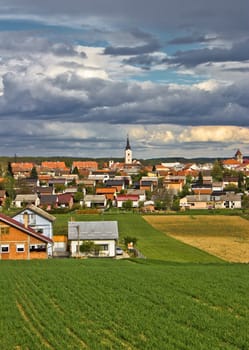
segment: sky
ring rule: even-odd
[[[0,156],[62,156],[86,158],[123,157],[128,134],[134,158],[141,159],[168,157],[233,157],[238,148],[246,156],[249,152],[249,0],[243,0],[84,0],[0,0]]]

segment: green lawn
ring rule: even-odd
[[[156,260],[141,259],[131,260],[96,259],[78,260],[70,259],[52,260],[44,261],[0,261],[0,268],[0,298],[1,302],[0,315],[0,328],[1,350],[85,349],[94,350],[207,350],[249,350],[249,266],[237,264],[211,264],[169,263]]]

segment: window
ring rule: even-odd
[[[41,252],[46,251],[46,245],[40,244],[36,245],[30,245],[30,252]]]
[[[37,228],[36,231],[37,233],[42,234],[43,234],[43,229],[41,228]]]
[[[1,226],[0,229],[0,234],[9,234],[9,227],[7,226]]]
[[[29,214],[29,224],[32,225],[36,224],[36,215],[34,214]]]
[[[9,244],[5,244],[7,245],[1,245],[1,253],[9,253]]]
[[[100,249],[100,251],[108,251],[108,244],[101,244],[103,245],[98,245]]]
[[[24,244],[16,244],[16,252],[20,252],[20,253],[25,251],[25,247]]]

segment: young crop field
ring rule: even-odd
[[[238,216],[228,216],[216,215],[214,216],[188,215],[181,216],[173,215],[171,216],[146,216],[145,220],[161,232],[164,232],[167,237],[172,237],[177,239],[180,241],[208,252],[217,256],[224,260],[232,262],[249,262],[249,229],[248,220],[242,218]]]
[[[169,263],[156,260],[141,259],[133,260],[94,259],[78,260],[70,259],[54,260],[44,261],[0,261],[1,279],[0,298],[1,302],[0,315],[0,328],[1,350],[44,350],[76,349],[103,350],[107,349],[142,350],[244,350],[249,349],[249,266],[245,264],[203,264]]]

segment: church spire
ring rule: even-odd
[[[126,146],[126,150],[130,150],[131,149],[129,141],[129,137],[127,134],[127,141]]]

